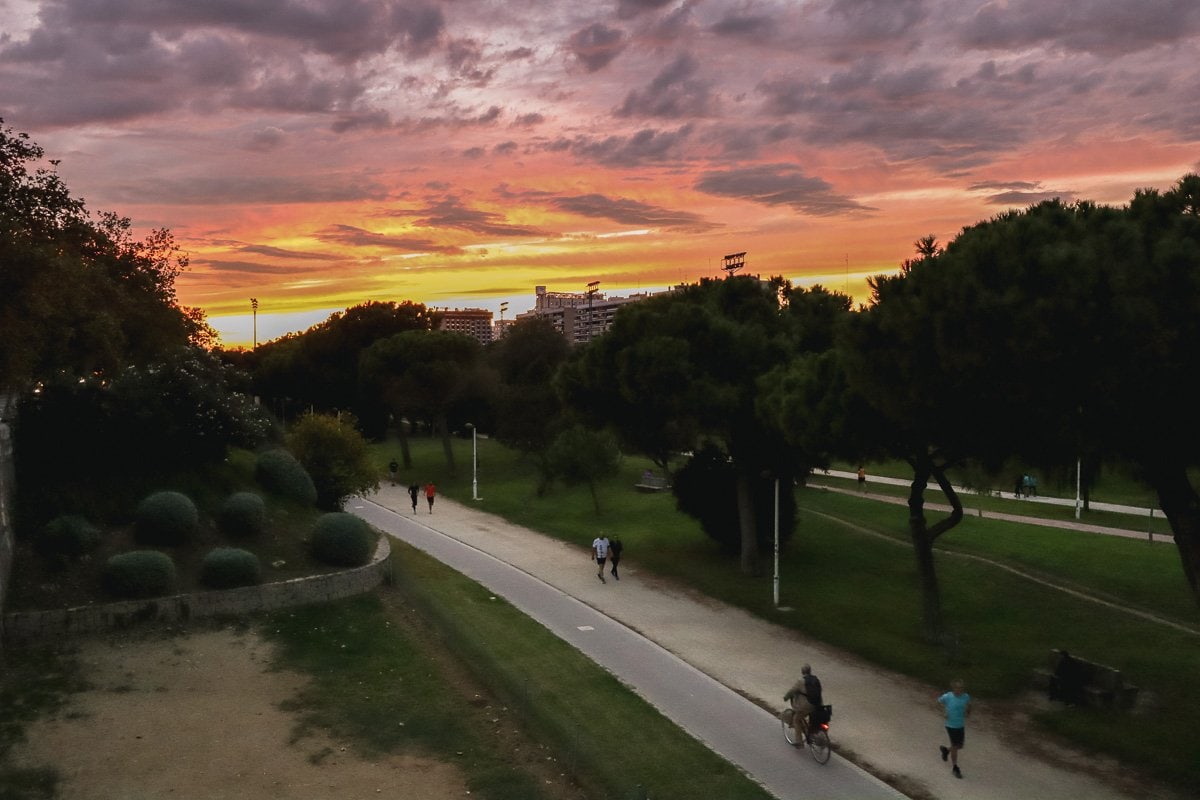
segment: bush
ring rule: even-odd
[[[318,561],[337,566],[361,566],[368,562],[372,554],[372,535],[366,523],[359,518],[345,512],[331,512],[323,515],[317,520],[310,542],[311,553]]]
[[[138,598],[160,596],[170,593],[176,582],[176,571],[174,563],[168,555],[157,551],[132,551],[110,557],[105,566],[102,577],[104,589],[117,598]]]
[[[262,486],[273,493],[307,506],[315,505],[317,498],[317,490],[310,475],[296,458],[287,449],[275,448],[260,453],[256,459],[255,477]]]
[[[370,458],[367,443],[357,429],[355,418],[344,413],[339,416],[312,414],[305,415],[294,426],[287,440],[292,451],[311,477],[317,491],[317,506],[328,511],[340,511],[346,498],[362,492],[378,489],[377,470]]]
[[[48,560],[61,566],[91,551],[99,544],[101,537],[100,530],[83,516],[77,515],[61,515],[46,525],[41,534],[35,542],[35,548],[39,554]]]
[[[201,567],[200,580],[206,586],[216,589],[232,588],[242,586],[255,585],[261,582],[261,565],[257,556],[250,552],[239,548],[215,548],[204,557]]]
[[[266,504],[260,496],[252,492],[237,492],[226,498],[218,511],[217,524],[220,531],[230,538],[248,538],[262,533],[266,526]]]
[[[189,541],[199,527],[199,514],[195,505],[189,497],[179,492],[171,491],[164,491],[149,495],[139,505],[136,511],[134,532],[136,541],[140,544],[147,545],[175,546]]]

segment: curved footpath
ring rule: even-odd
[[[942,716],[933,699],[944,689],[880,670],[853,656],[639,570],[636,552],[622,559],[622,580],[598,583],[590,551],[539,534],[472,507],[439,498],[433,512],[412,513],[405,488],[385,485],[378,494],[348,502],[349,509],[386,533],[416,546],[491,589],[610,671],[687,731],[753,777],[779,798],[895,798],[905,796],[836,755],[824,768],[783,742],[777,720],[765,708],[782,707],[782,694],[796,679],[801,662],[812,663],[835,710],[831,736],[840,752],[916,797],[985,800],[1085,797],[1096,800],[1119,800],[1145,796],[1146,786],[1123,791],[1110,776],[1097,774],[1093,764],[1058,747],[1052,764],[1022,745],[1021,736],[1005,735],[1004,720],[990,714],[988,704],[978,704],[968,724],[967,747],[960,758],[965,780],[955,780],[937,752],[945,737]]]

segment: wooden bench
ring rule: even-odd
[[[1061,650],[1053,649],[1049,652],[1046,667],[1033,670],[1033,682],[1035,687],[1049,692],[1052,699],[1063,699],[1067,702],[1076,702],[1094,707],[1128,709],[1135,704],[1139,690],[1136,685],[1125,682],[1120,670],[1073,655],[1068,655]],[[1058,685],[1065,679],[1069,682],[1073,680],[1075,687]],[[1064,664],[1064,658],[1070,658],[1071,664]]]
[[[641,492],[656,492],[668,490],[672,487],[666,477],[657,475],[653,472],[647,471],[635,485],[636,489]]]

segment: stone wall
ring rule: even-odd
[[[373,590],[389,577],[390,544],[387,536],[381,535],[372,561],[364,566],[344,571],[248,587],[48,611],[19,612],[3,615],[3,638],[11,642],[126,627],[147,622],[185,622],[189,620],[238,615],[330,601],[365,593]]]
[[[10,417],[15,411],[15,398],[0,393],[0,616],[3,615],[7,591],[12,570],[13,548],[13,536],[12,503],[14,498],[15,488],[12,436]],[[3,648],[3,637],[0,635],[0,653]]]

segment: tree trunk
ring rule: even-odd
[[[738,513],[740,532],[740,568],[742,573],[748,575],[757,575],[759,570],[759,554],[752,488],[749,477],[739,475],[737,479],[737,491]]]
[[[1160,505],[1171,527],[1186,579],[1196,602],[1200,604],[1200,518],[1200,500],[1187,477],[1186,470],[1180,465],[1148,469],[1149,479],[1158,496]]]
[[[601,512],[595,481],[588,481],[588,485],[593,502],[595,512],[598,516]]]
[[[437,418],[436,427],[441,438],[447,465],[451,474],[456,474],[456,467],[448,424],[445,414],[439,414]]]
[[[404,421],[397,422],[397,428],[403,466],[406,471],[412,469],[412,461],[407,430]]]
[[[928,457],[913,461],[914,475],[908,502],[910,535],[913,543],[921,594],[922,620],[926,635],[931,642],[942,642],[944,631],[939,587],[933,553],[933,545],[937,538],[960,522],[963,515],[962,503],[945,474],[944,466],[937,466]],[[931,527],[927,525],[924,513],[924,494],[931,474],[952,505],[951,516],[941,520]]]

